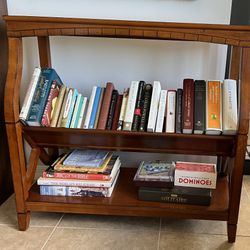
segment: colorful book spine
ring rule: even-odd
[[[129,88],[128,88],[124,90],[123,93],[122,102],[120,111],[118,124],[117,126],[117,130],[122,130],[123,126],[124,120],[126,109],[127,103],[129,92]]]
[[[194,85],[195,90],[194,91],[194,134],[203,134],[205,131],[205,127],[206,121],[205,123],[206,115],[206,82],[203,80],[195,80]]]
[[[46,68],[41,70],[41,73],[39,77],[39,81],[36,87],[36,88],[29,111],[26,122],[29,126],[41,126],[41,121],[42,117],[51,87],[53,81],[56,80],[59,85],[63,84],[60,78],[57,74],[55,70],[51,68]]]
[[[83,97],[82,94],[78,94],[75,104],[74,110],[73,112],[72,119],[70,124],[70,128],[76,128],[78,123],[80,113],[83,101]]]
[[[182,133],[182,119],[183,113],[182,115],[183,97],[183,89],[178,88],[176,94],[176,115],[175,128],[175,132],[178,133]]]
[[[106,127],[108,116],[109,109],[112,95],[112,90],[113,92],[114,87],[113,83],[109,82],[106,85],[104,94],[102,103],[101,108],[100,114],[97,126],[97,129],[103,129],[103,131]]]
[[[216,80],[212,81],[207,81],[206,90],[206,118],[206,134],[210,134],[215,135],[221,134],[222,128],[222,115],[221,86],[221,82]]]
[[[68,92],[69,94],[69,89],[70,88],[66,87],[65,92],[62,103],[59,116],[58,118],[57,125],[55,126],[60,127],[61,127],[61,124],[65,108],[67,102]]]
[[[140,81],[139,83],[137,95],[135,106],[133,121],[132,126],[132,131],[138,131],[139,129],[140,122],[142,113],[143,99],[143,91],[145,84],[145,82],[144,81]]]
[[[88,127],[89,129],[93,129],[94,127],[96,117],[98,109],[98,107],[100,100],[102,88],[97,86],[96,89],[95,97],[94,98],[93,105],[91,113]]]
[[[104,93],[105,89],[103,86],[101,89],[101,93],[98,106],[97,111],[95,122],[94,127],[95,130],[97,127],[100,115],[101,107],[103,100]]]
[[[39,78],[41,72],[41,68],[37,67],[36,67],[33,72],[32,77],[29,84],[28,89],[26,93],[24,101],[22,106],[21,111],[19,115],[20,121],[21,119],[24,123],[26,121],[29,111],[32,101]]]
[[[147,127],[147,131],[149,132],[153,132],[155,131],[156,121],[157,114],[158,110],[159,101],[160,97],[161,85],[159,81],[154,81],[153,86],[152,96],[151,101],[149,114]]]
[[[112,126],[112,124],[114,116],[115,109],[117,101],[118,96],[119,94],[117,90],[113,90],[111,100],[108,116],[106,127],[106,129],[111,130]]]
[[[174,90],[168,90],[167,94],[166,115],[166,127],[165,131],[168,133],[175,133],[175,122],[176,104],[176,91]]]
[[[167,90],[161,90],[159,103],[159,107],[157,116],[156,127],[155,132],[163,132],[163,127],[165,115],[166,109],[167,92]]]
[[[79,116],[77,127],[78,128],[83,128],[83,124],[85,119],[87,108],[87,104],[88,100],[87,97],[83,97],[83,101]]]
[[[146,84],[144,88],[144,92],[143,97],[144,95],[143,101],[142,114],[140,123],[139,127],[139,131],[146,131],[147,129],[148,120],[150,108],[151,101],[152,91],[153,88],[151,84]]]
[[[123,125],[123,130],[127,131],[131,131],[132,127],[132,125],[134,114],[135,107],[137,95],[139,85],[139,81],[132,81],[130,87],[128,99],[126,108],[124,120]]]
[[[183,127],[182,132],[185,134],[192,134],[194,125],[193,127],[194,120],[193,122],[194,104],[194,80],[192,79],[184,79],[183,82],[183,123]]]

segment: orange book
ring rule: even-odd
[[[206,90],[207,100],[206,111],[206,134],[220,134],[222,130],[222,114],[221,93],[221,82],[216,80],[212,81],[208,81],[207,83]]]

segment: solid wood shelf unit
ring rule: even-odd
[[[5,94],[5,118],[9,145],[19,227],[20,230],[27,230],[29,223],[30,211],[60,212],[94,214],[104,214],[142,216],[161,216],[181,218],[219,220],[226,221],[228,230],[228,242],[235,242],[240,200],[241,189],[249,120],[250,74],[250,26],[239,26],[204,24],[171,23],[159,22],[107,20],[41,17],[6,16],[9,45],[9,63]],[[178,134],[92,130],[32,127],[25,127],[19,120],[19,101],[22,72],[22,37],[37,37],[41,67],[51,66],[49,36],[72,36],[118,38],[141,39],[178,40],[197,42],[203,42],[230,45],[231,51],[230,78],[236,79],[240,83],[239,116],[239,127],[237,135],[227,136],[190,135]],[[58,149],[63,147],[80,148],[91,148],[140,152],[151,152],[208,155],[217,156],[223,169],[228,169],[226,177],[219,176],[217,187],[213,192],[213,198],[210,206],[205,206],[139,201],[137,197],[137,192],[132,182],[135,169],[126,168],[122,169],[114,194],[109,198],[71,197],[58,197],[40,196],[38,186],[33,182],[39,157],[45,164],[51,162],[58,154]],[[32,147],[29,159],[25,160],[23,142],[24,138]]]

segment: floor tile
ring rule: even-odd
[[[56,226],[56,225],[59,221],[63,215],[59,213],[48,213],[36,212],[32,212],[31,215],[30,224],[31,228],[33,226],[41,226],[39,227],[43,226],[48,227],[48,226],[52,227]]]
[[[15,202],[15,197],[16,196],[12,195],[0,206],[0,224],[4,224],[17,225],[17,216]]]
[[[24,232],[22,231],[18,231],[15,226],[0,225],[0,249],[3,250],[21,250],[32,249],[36,250],[41,249],[51,233],[53,229],[44,227],[42,228],[30,228]]]
[[[88,215],[66,214],[65,214],[58,227],[88,228],[105,229],[113,229],[136,230],[159,230],[160,220],[159,218],[150,218],[138,217],[116,216],[110,216]]]
[[[69,249],[80,250],[119,250],[141,250],[139,249],[148,250],[157,250],[158,238],[158,232],[154,231],[138,231],[116,230],[103,230],[77,229],[61,228],[57,228],[48,242],[44,248],[44,250],[54,250],[61,249],[65,250]]]
[[[239,217],[238,222],[237,235],[248,236],[250,236],[250,204],[246,204],[242,203],[240,206]]]

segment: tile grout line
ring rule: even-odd
[[[158,239],[157,246],[157,250],[161,249],[160,248],[160,242],[161,232],[162,222],[162,218],[160,218],[159,228]]]
[[[41,250],[43,250],[46,245],[51,238],[53,234],[57,228],[61,221],[64,216],[64,214],[63,214],[60,219],[59,219],[57,223],[50,234],[45,242],[42,247]]]

